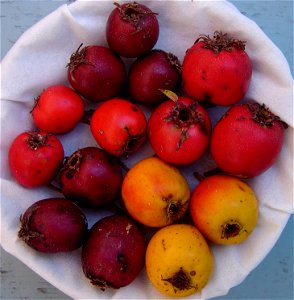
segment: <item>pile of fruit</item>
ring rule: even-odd
[[[163,294],[180,297],[197,293],[207,284],[214,269],[214,256],[209,244],[240,244],[252,233],[258,221],[258,201],[252,188],[242,179],[259,176],[274,164],[282,148],[284,129],[288,126],[263,104],[244,100],[252,75],[252,63],[245,49],[246,43],[220,31],[200,35],[183,56],[182,65],[176,56],[161,49],[153,49],[159,37],[159,15],[141,3],[116,4],[108,17],[106,32],[108,47],[100,45],[80,46],[71,56],[67,65],[69,86],[57,85],[46,87],[36,99],[31,114],[37,130],[23,132],[15,138],[9,149],[8,157],[11,174],[19,184],[27,188],[50,186],[60,192],[60,197],[41,199],[33,204],[21,215],[18,236],[29,246],[38,251],[46,253],[69,252],[82,247],[81,268],[91,283],[102,290],[129,286],[145,266],[147,275],[153,285]],[[89,125],[89,133],[97,143],[97,147],[90,146],[77,149],[70,156],[65,157],[63,146],[58,136],[71,132],[80,121]],[[193,191],[179,168],[197,163],[208,151],[217,168],[204,174],[194,173],[199,182]],[[128,169],[123,161],[139,152],[147,142],[155,152],[153,156],[144,158]],[[85,209],[108,209],[112,214],[99,220],[89,229]],[[208,111],[220,106],[229,108],[213,127]],[[95,106],[94,110],[85,110],[87,101]],[[124,59],[133,60],[128,71]],[[151,111],[150,118],[144,114],[144,106]]]

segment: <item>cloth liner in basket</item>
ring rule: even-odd
[[[35,97],[46,87],[55,84],[68,84],[65,67],[71,54],[82,43],[86,45],[94,44],[106,46],[105,29],[107,17],[114,7],[112,1],[77,1],[69,5],[63,5],[29,29],[22,35],[2,61],[1,107],[1,244],[4,249],[19,259],[53,285],[74,299],[169,299],[155,290],[147,278],[144,269],[134,282],[127,287],[103,292],[91,285],[82,272],[80,261],[80,249],[71,253],[48,255],[35,252],[17,238],[20,214],[30,205],[37,200],[61,195],[45,187],[31,190],[18,186],[10,174],[7,163],[7,153],[12,140],[20,133],[34,128],[30,113]],[[186,50],[191,46],[200,34],[212,34],[216,30],[220,30],[247,42],[246,50],[253,62],[253,76],[251,85],[246,97],[267,105],[272,111],[288,123],[289,127],[285,132],[285,142],[279,158],[273,167],[259,177],[246,181],[255,191],[260,203],[260,215],[258,224],[252,235],[243,244],[231,246],[221,246],[211,245],[215,256],[215,270],[211,279],[205,288],[190,299],[208,299],[226,294],[230,289],[243,281],[246,277],[265,257],[277,241],[293,210],[293,122],[293,80],[286,60],[282,53],[254,22],[244,16],[230,3],[223,1],[168,1],[148,1],[144,3],[158,14],[160,26],[160,36],[155,48],[172,52],[182,61]],[[71,133],[60,137],[67,156],[80,147],[96,145],[86,124],[79,124]],[[191,166],[180,168],[188,180],[192,190],[198,182],[193,176],[193,171],[207,171],[212,165],[211,158],[207,155]],[[144,157],[154,154],[147,143],[139,153],[132,156],[126,162],[129,167]],[[103,210],[96,212],[89,210],[87,214],[90,226],[100,218],[110,213]],[[216,108],[211,113],[214,124],[224,111],[224,108]],[[145,109],[147,116],[151,112]]]

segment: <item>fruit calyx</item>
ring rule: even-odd
[[[177,56],[172,53],[163,51],[164,50],[152,50],[154,51],[158,51],[164,53],[165,56],[170,65],[174,68],[181,74],[182,70],[182,68],[179,60]]]
[[[276,121],[280,122],[285,129],[289,126],[277,116],[273,114],[265,104],[260,104],[256,102],[249,102],[251,103],[247,103],[247,105],[251,113],[253,114],[252,119],[263,127],[272,127],[275,121]]]
[[[98,287],[99,288],[103,291],[105,291],[106,288],[117,289],[117,287],[113,286],[111,283],[106,280],[102,279],[104,278],[95,277],[95,278],[89,274],[87,274],[87,276],[90,280],[93,285]]]
[[[138,26],[138,22],[146,15],[157,15],[157,13],[147,11],[141,6],[136,2],[130,3],[126,3],[125,5],[121,5],[115,1],[114,5],[118,8],[120,16],[124,21],[131,23],[135,26],[137,27]]]
[[[221,238],[223,239],[227,239],[235,237],[239,235],[242,231],[246,231],[243,227],[238,221],[234,220],[230,220],[221,226],[222,231]]]
[[[65,176],[69,179],[73,178],[75,172],[79,171],[79,170],[82,160],[83,157],[80,151],[79,150],[77,151],[69,157],[68,156],[65,160],[64,166],[60,172],[65,171]]]
[[[169,282],[173,287],[174,288],[180,290],[186,290],[191,288],[195,288],[197,291],[197,286],[194,286],[196,287],[191,286],[191,279],[189,275],[184,271],[182,267],[181,267],[178,272],[175,273],[172,277],[164,279],[162,276],[160,280]]]
[[[50,135],[46,134],[42,134],[38,132],[34,131],[32,132],[27,132],[28,134],[27,140],[26,140],[29,146],[32,150],[36,150],[43,146],[47,145],[48,137]]]
[[[172,199],[173,196],[170,194],[166,197],[161,198],[167,203],[166,205],[166,209],[167,219],[168,219],[170,223],[172,223],[179,220],[183,215],[186,209],[185,205],[180,202],[182,201]]]
[[[92,63],[85,59],[87,58],[85,58],[87,47],[80,48],[83,46],[83,43],[81,43],[77,50],[73,53],[71,54],[69,63],[65,66],[67,67],[71,70],[73,70],[78,66],[81,64],[84,64],[93,65]]]
[[[206,132],[206,128],[203,116],[202,114],[196,111],[196,107],[198,106],[198,102],[194,102],[194,103],[188,105],[182,102],[180,102],[178,96],[173,92],[169,90],[163,90],[161,89],[160,91],[165,94],[168,98],[174,102],[174,105],[168,115],[166,116],[165,121],[169,122],[173,122],[178,128],[188,128],[192,125],[194,124],[198,124],[200,125],[200,129],[205,133]]]
[[[26,216],[26,218],[25,219],[23,215],[20,215],[20,220],[21,224],[20,228],[18,232],[18,237],[24,241],[27,245],[29,243],[30,239],[40,237],[44,237],[44,235],[36,231],[33,231],[29,229],[29,224],[32,216],[35,210],[36,211],[38,208],[38,206],[35,207],[30,209],[30,210]]]
[[[136,150],[138,146],[141,142],[144,137],[144,134],[134,135],[131,134],[129,129],[126,125],[124,128],[126,130],[129,137],[128,138],[125,142],[122,148],[123,152],[123,157],[128,158],[128,155]]]
[[[227,33],[222,33],[222,31],[215,31],[212,38],[208,35],[202,34],[199,37],[195,42],[196,43],[201,41],[204,43],[203,48],[209,49],[213,51],[216,55],[217,54],[224,50],[230,52],[235,49],[241,50],[245,50],[246,41],[244,41],[236,39],[229,37]]]

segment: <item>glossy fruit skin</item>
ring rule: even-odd
[[[190,211],[193,221],[196,226],[207,239],[217,244],[238,244],[246,240],[256,226],[258,221],[258,202],[254,192],[249,185],[236,177],[223,175],[215,175],[203,179],[196,187],[192,194],[190,206]],[[234,230],[238,230],[239,234],[234,234]]]
[[[146,254],[146,270],[148,277],[154,286],[163,294],[172,297],[185,297],[200,292],[209,280],[213,272],[214,266],[214,256],[202,234],[194,226],[186,224],[174,224],[162,228],[153,235],[147,247]]]
[[[224,50],[216,54],[211,49],[205,49],[203,41],[198,41],[189,49],[188,49],[184,58],[182,66],[182,78],[184,91],[191,97],[199,101],[207,101],[217,105],[226,106],[232,105],[240,101],[245,95],[250,85],[252,74],[252,64],[250,58],[244,50],[236,49],[229,51]]]
[[[96,110],[92,116],[90,123],[91,132],[96,141],[104,150],[113,155],[119,157],[123,156],[125,157],[137,151],[143,144],[147,135],[147,120],[141,108],[127,100],[122,98],[113,98],[101,104]]]
[[[69,87],[62,85],[55,85],[47,88],[41,93],[37,99],[34,107],[31,112],[34,122],[39,129],[45,132],[56,134],[64,134],[69,132],[74,129],[77,124],[81,119],[83,115],[84,111],[84,103],[81,97]]]
[[[89,237],[82,248],[82,266],[85,276],[90,279],[92,284],[103,290],[110,288],[119,288],[129,285],[140,273],[144,266],[146,244],[144,236],[141,230],[135,222],[126,216],[116,214],[105,217],[94,224],[90,231]]]
[[[203,107],[191,99],[186,97],[179,97],[177,104],[170,100],[165,101],[154,110],[148,122],[148,137],[151,145],[156,154],[164,161],[177,165],[185,165],[193,163],[203,155],[207,148],[209,143],[211,131],[211,123],[209,115]],[[195,122],[187,119],[189,110],[196,118]],[[176,108],[178,104],[179,109]]]
[[[190,191],[188,183],[185,178],[177,168],[164,162],[160,159],[156,157],[149,157],[140,161],[131,168],[124,177],[121,193],[125,207],[130,215],[137,221],[149,227],[160,227],[168,225],[180,220],[184,215],[188,208],[190,197]]]
[[[62,164],[64,157],[64,151],[63,146],[59,139],[56,136],[39,131],[28,131],[20,134],[15,138],[10,146],[8,154],[8,159],[10,171],[12,175],[19,184],[27,188],[36,188],[50,183],[56,176]]]
[[[63,198],[49,198],[40,200],[31,205],[20,218],[21,222],[21,226],[18,235],[22,239],[32,248],[38,251],[46,253],[53,253],[73,251],[79,248],[84,241],[87,234],[88,224],[85,214],[80,209],[80,208],[71,201]]]
[[[175,91],[180,86],[181,80],[181,66],[177,57],[171,53],[156,49],[149,52],[143,56],[139,57],[131,66],[128,76],[128,88],[131,98],[138,102],[150,106],[155,106],[164,101],[166,97],[159,89]]]
[[[116,197],[119,195],[122,182],[122,174],[120,166],[117,159],[111,156],[103,150],[96,147],[85,147],[74,152],[65,162],[63,167],[60,172],[59,177],[62,192],[66,198],[70,199],[76,202],[81,206],[88,207],[99,207],[107,205],[115,201]]]
[[[250,109],[250,104],[239,104],[230,108],[219,121],[214,128],[212,134],[210,147],[212,156],[217,165],[226,172],[233,175],[245,178],[250,178],[255,177],[263,173],[273,165],[277,159],[282,148],[284,133],[283,124],[278,120],[274,120],[272,125],[268,126],[260,124],[254,120],[254,113]],[[260,105],[256,103],[255,105]]]
[[[80,48],[71,56],[68,66],[68,79],[71,85],[76,91],[87,99],[93,102],[100,102],[108,99],[118,94],[121,90],[126,80],[127,75],[126,72],[126,68],[122,59],[107,47],[96,45],[90,45],[79,50]]]
[[[106,36],[109,47],[118,54],[125,57],[131,57],[133,58],[142,55],[152,49],[158,40],[159,32],[159,24],[156,15],[146,6],[140,3],[125,3],[121,5],[115,3],[116,7],[111,13],[108,18],[106,28]]]

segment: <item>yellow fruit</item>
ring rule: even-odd
[[[190,196],[190,189],[187,181],[177,168],[166,163],[156,157],[150,157],[142,160],[132,167],[127,173],[123,181],[122,188],[122,198],[126,208],[130,215],[139,222],[147,226],[154,227],[160,227],[168,225],[177,221],[183,216],[188,207]]]
[[[173,297],[182,297],[191,295],[200,291],[207,283],[213,271],[214,265],[214,257],[206,241],[200,232],[194,226],[186,224],[174,224],[162,228],[153,235],[147,247],[146,254],[146,270],[148,277],[153,285],[163,294]]]
[[[192,218],[196,226],[206,238],[217,244],[237,244],[242,242],[249,236],[256,226],[258,219],[258,202],[252,189],[246,183],[239,179],[232,176],[219,175],[215,175],[206,178],[199,183],[192,194],[190,210]]]

